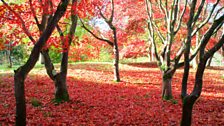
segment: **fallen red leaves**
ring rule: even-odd
[[[112,81],[113,73],[111,69],[112,65],[106,64],[77,64],[70,67],[68,79],[68,85],[71,101],[58,105],[51,102],[54,96],[54,88],[53,84],[48,77],[42,74],[37,76],[35,72],[28,77],[26,81],[27,118],[27,125],[35,125],[39,124],[44,125],[59,125],[63,124],[68,125],[151,125],[179,125],[181,116],[181,99],[179,98],[182,73],[178,70],[173,80],[173,94],[178,103],[174,104],[171,102],[165,102],[161,100],[161,77],[158,69],[154,67],[147,68],[140,65],[122,65],[121,72],[122,82],[118,83]],[[193,126],[204,125],[224,125],[224,81],[221,77],[221,70],[210,69],[205,71],[204,82],[202,95],[196,103],[193,112]],[[13,89],[13,76],[4,74],[0,75],[0,125],[13,125],[15,117],[15,101]],[[35,108],[31,103],[34,98],[41,102],[41,106]],[[189,86],[192,90],[194,78],[194,72],[191,72]]]

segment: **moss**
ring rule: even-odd
[[[121,82],[121,80],[113,80],[113,82],[117,83]]]
[[[42,105],[42,104],[38,99],[34,98],[32,98],[31,101],[32,106],[37,107]]]
[[[164,74],[163,76],[163,80],[167,80],[172,78],[172,75],[170,74]]]
[[[173,99],[170,100],[172,104],[177,104],[179,102],[177,100]]]
[[[51,101],[55,103],[55,104],[59,104],[64,102],[69,101],[69,95],[67,91],[65,92],[60,96],[56,96],[54,97],[56,98]]]
[[[162,99],[166,101],[171,100],[173,97],[170,95],[164,95]]]
[[[160,64],[160,68],[162,71],[166,71],[168,68],[166,64],[162,64],[161,66]]]

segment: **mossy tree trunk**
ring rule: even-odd
[[[56,26],[61,38],[63,50],[62,54],[61,67],[60,71],[57,73],[56,71],[49,55],[49,49],[45,49],[41,51],[41,57],[45,66],[48,76],[54,81],[55,89],[55,100],[58,101],[68,101],[69,99],[69,94],[67,89],[66,76],[67,78],[68,60],[68,55],[70,46],[76,29],[77,23],[77,15],[75,14],[75,10],[72,10],[71,8],[71,19],[72,25],[71,23],[70,29],[68,35],[68,47],[65,46],[67,43],[63,32],[57,24]],[[40,33],[44,33],[42,32],[46,30],[47,23],[51,20],[52,16],[52,15],[47,14],[43,14],[41,23],[39,24],[38,20],[36,20],[36,23],[39,29]],[[52,10],[52,3],[48,1],[45,1],[49,8],[45,10],[48,10],[50,7]],[[74,4],[78,4],[76,2],[76,0],[72,0],[72,7]],[[34,18],[37,19],[37,17]]]
[[[169,100],[173,98],[172,93],[172,83],[173,75],[175,71],[174,69],[172,70],[168,71],[170,72],[166,71],[168,72],[163,72],[162,79],[162,99],[165,100]]]

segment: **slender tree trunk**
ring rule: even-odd
[[[192,118],[192,114],[193,106],[195,102],[197,99],[197,97],[190,95],[188,96],[187,96],[184,98],[182,114],[181,126],[190,126],[191,124]]]
[[[202,89],[203,80],[203,76],[206,64],[206,61],[200,61],[196,72],[195,83],[195,85],[192,93],[188,96],[184,97],[183,101],[182,116],[181,122],[181,126],[190,126],[191,124],[192,116],[192,112],[193,106],[195,102],[200,96]]]
[[[155,54],[154,49],[154,45],[152,43],[151,48],[151,61],[155,61],[154,54]]]
[[[199,57],[200,57],[198,53],[193,60],[192,63],[194,69],[197,69],[198,61],[199,63]],[[196,47],[199,45],[200,41],[200,32],[197,32],[196,35]]]
[[[9,42],[8,51],[7,50],[8,54],[9,66],[7,67],[12,68],[13,63],[12,62],[11,53],[12,47],[11,46],[11,42]]]
[[[114,56],[114,79],[116,82],[120,82],[119,67],[119,52],[117,38],[116,28],[111,24],[111,26],[110,26],[113,31],[113,33],[114,37],[113,35],[114,43],[113,48]]]
[[[188,61],[188,64],[186,61],[185,63],[184,66],[185,64],[184,68],[184,72],[182,80],[181,94],[181,98],[183,99],[186,95],[187,97],[187,82],[189,74],[190,65]]]
[[[23,73],[15,71],[14,80],[14,88],[15,92],[16,104],[16,126],[25,126],[26,124],[26,108],[25,99],[24,84],[24,79],[25,81],[24,75],[20,75]],[[21,69],[17,70],[20,71],[20,70]]]
[[[119,52],[117,42],[116,45],[115,43],[113,47],[114,49],[114,80],[118,82],[120,82],[119,68]]]
[[[162,80],[163,78],[162,87],[162,99],[167,100],[169,100],[173,98],[172,95],[172,79],[173,75],[169,73],[165,73],[164,72],[163,76]]]

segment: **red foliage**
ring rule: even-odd
[[[68,88],[70,93],[71,101],[58,105],[51,102],[54,92],[54,87],[53,82],[44,74],[46,69],[38,70],[38,76],[37,73],[27,78],[25,87],[26,91],[27,115],[27,124],[30,125],[179,125],[181,116],[181,109],[182,103],[180,97],[181,81],[182,73],[179,72],[175,74],[173,82],[173,88],[174,98],[179,102],[176,104],[162,101],[160,96],[161,92],[161,77],[159,69],[154,66],[139,64],[130,64],[121,69],[121,75],[124,81],[119,83],[114,83],[111,77],[113,73],[112,70],[112,65],[100,64],[78,64],[73,66],[69,66]],[[224,107],[223,80],[221,77],[221,70],[208,69],[205,73],[203,91],[201,96],[194,106],[192,126],[217,125],[224,125],[224,117],[223,113]],[[15,118],[15,104],[13,80],[13,76],[1,73],[0,80],[0,125],[13,125]],[[32,106],[31,101],[35,98],[42,102],[41,106],[37,107]],[[194,71],[189,78],[189,87],[193,89]]]
[[[131,42],[126,45],[123,46],[123,49],[121,49],[120,54],[121,58],[135,58],[145,56],[147,56],[149,52],[147,51],[148,47],[145,41],[143,40],[137,40],[139,39],[136,40]]]
[[[77,61],[85,61],[90,60],[97,59],[101,56],[100,55],[101,48],[107,48],[107,44],[101,41],[97,40],[91,36],[84,35],[82,38],[82,40],[79,40],[77,37],[74,41],[73,46],[70,47],[69,56],[69,60],[72,61],[76,62]]]

